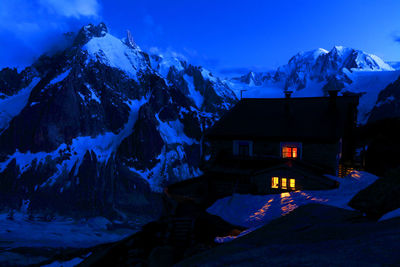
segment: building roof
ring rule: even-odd
[[[281,173],[281,175],[288,175],[285,177],[294,177],[290,175],[296,173],[306,178],[309,183],[323,184],[331,188],[337,187],[338,183],[324,175],[327,172],[323,168],[301,160],[286,159],[277,157],[270,157],[266,156],[262,157],[252,157],[248,158],[244,157],[233,156],[229,157],[225,157],[217,159],[205,168],[205,173],[213,179],[232,179],[234,180],[241,177],[252,177],[265,174],[272,173],[277,171]]]
[[[300,160],[296,160],[278,157],[270,156],[256,156],[248,157],[232,156],[228,156],[224,155],[223,157],[218,157],[213,161],[209,162],[209,164],[203,168],[206,172],[221,173],[225,173],[241,175],[252,175],[263,172],[267,170],[275,168],[279,166],[285,166],[285,168],[306,170],[315,174],[321,176],[325,173],[325,169],[319,166]]]
[[[262,138],[275,139],[283,141],[293,141],[321,139],[322,140],[337,140],[345,134],[346,128],[352,128],[355,121],[358,102],[358,96],[337,96],[335,97],[284,98],[266,99],[258,99],[250,98],[241,100],[216,123],[206,134],[208,138],[215,139],[222,139],[226,138],[239,139],[249,139]]]

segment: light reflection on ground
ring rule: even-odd
[[[377,177],[371,174],[365,172],[353,171],[350,175],[344,178],[329,176],[330,178],[340,182],[339,188],[331,190],[315,191],[297,191],[278,194],[266,195],[262,196],[258,195],[241,195],[237,194],[219,200],[206,210],[212,214],[220,216],[225,220],[235,225],[251,228],[258,228],[274,219],[289,213],[301,205],[305,205],[311,203],[319,203],[347,209],[351,209],[346,205],[355,194],[375,181]],[[225,242],[222,236],[219,242]]]
[[[290,194],[291,193],[281,193],[281,205],[282,215],[285,215],[290,212],[296,208],[297,208],[297,206]]]
[[[250,216],[250,219],[253,220],[259,220],[263,218],[268,211],[269,207],[271,206],[271,202],[275,201],[273,200],[275,199],[270,199],[263,207]]]

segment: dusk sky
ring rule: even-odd
[[[239,1],[197,1],[175,0],[171,1],[65,0],[0,0],[0,67],[11,66],[23,66],[29,64],[39,55],[49,49],[53,50],[58,48],[62,42],[62,33],[79,29],[84,24],[104,21],[109,28],[111,34],[121,38],[125,36],[126,29],[130,29],[137,43],[143,50],[160,53],[176,53],[187,59],[192,63],[203,65],[215,71],[226,73],[236,69],[247,69],[262,70],[276,67],[286,63],[290,57],[299,52],[321,47],[329,50],[335,45],[341,45],[363,50],[377,55],[388,61],[400,61],[400,0],[308,1],[304,0],[278,1],[259,1],[255,0]]]

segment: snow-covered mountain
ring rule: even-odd
[[[391,67],[397,70],[400,70],[400,62],[396,61],[390,61],[392,62],[387,62]]]
[[[125,211],[152,210],[153,191],[160,191],[167,184],[200,174],[199,165],[201,157],[200,143],[204,130],[215,122],[224,112],[232,107],[243,88],[245,97],[282,97],[285,90],[294,90],[294,96],[324,96],[331,89],[361,94],[359,122],[366,122],[374,106],[375,115],[397,99],[397,85],[382,90],[397,79],[400,73],[377,57],[358,50],[336,46],[329,52],[323,49],[300,53],[291,58],[288,63],[274,71],[258,73],[251,72],[244,76],[227,80],[220,79],[204,68],[192,65],[176,57],[149,54],[141,50],[128,31],[127,37],[121,40],[110,34],[103,22],[97,26],[89,24],[78,32],[72,45],[64,51],[51,56],[43,55],[31,66],[20,72],[7,68],[0,71],[0,210],[6,208],[19,208],[23,203],[32,211],[60,211],[71,214],[108,215],[124,216]]]
[[[389,118],[400,118],[400,76],[397,80],[390,84],[383,90],[378,94],[377,102],[373,108],[370,115],[368,122],[374,122],[382,119]]]
[[[359,122],[364,123],[368,120],[369,114],[376,103],[379,92],[396,79],[400,74],[400,72],[396,70],[377,56],[353,49],[340,46],[335,46],[329,51],[320,48],[312,51],[298,53],[289,60],[288,64],[281,66],[277,70],[268,72],[258,73],[251,72],[244,76],[231,79],[229,85],[239,95],[240,90],[248,90],[242,94],[246,97],[283,97],[283,91],[288,90],[293,91],[293,97],[310,96],[322,96],[327,95],[327,91],[332,89],[341,90],[342,93],[349,92],[356,93],[361,95],[359,108]]]
[[[165,184],[199,174],[200,150],[200,141],[203,131],[236,102],[237,98],[225,83],[206,70],[175,58],[147,54],[136,45],[130,33],[122,41],[109,33],[105,24],[96,26],[89,24],[79,31],[72,46],[64,51],[52,56],[43,55],[31,66],[19,73],[14,69],[0,70],[0,208],[11,207],[18,208],[22,202],[29,203],[31,210],[55,210],[70,213],[85,211],[92,215],[113,213],[122,214],[121,209],[142,209],[151,204],[151,191],[160,191]]]

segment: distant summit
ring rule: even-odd
[[[292,90],[296,91],[305,88],[308,80],[312,80],[319,81],[335,79],[344,82],[350,83],[349,77],[345,74],[354,70],[377,71],[392,71],[395,69],[377,56],[358,50],[341,46],[334,46],[330,51],[320,48],[305,52],[301,52],[292,57],[287,64],[280,67],[275,71],[260,73],[250,73],[238,79],[249,84],[260,85],[269,80],[276,82],[284,82],[284,90]]]
[[[305,52],[298,53],[291,58],[286,65],[280,66],[276,70],[265,72],[250,72],[243,76],[234,78],[230,80],[230,87],[239,95],[239,90],[246,90],[244,97],[283,97],[283,92],[287,90],[294,91],[293,96],[326,96],[328,90],[338,90],[344,93],[355,93],[365,95],[360,99],[359,116],[359,122],[366,122],[370,111],[376,103],[378,93],[398,77],[399,73],[390,65],[377,56],[356,49],[339,46],[334,46],[330,51],[320,48]]]

